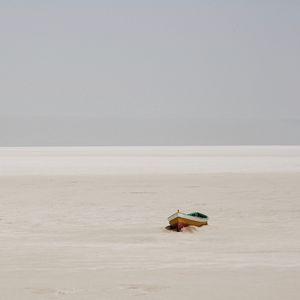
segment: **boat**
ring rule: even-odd
[[[208,220],[208,216],[198,212],[194,212],[187,214],[182,212],[178,211],[169,217],[168,219],[170,226],[171,229],[175,229],[179,232],[184,227],[191,225],[201,227],[199,226],[207,225]]]

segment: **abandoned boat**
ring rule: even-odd
[[[183,213],[178,210],[175,214],[171,215],[168,219],[171,229],[175,229],[179,232],[182,228],[187,226],[192,225],[200,227],[200,226],[207,225],[208,220],[208,216],[198,212],[194,212],[187,214]]]

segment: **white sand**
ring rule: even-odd
[[[300,147],[190,147],[139,148],[135,147],[117,148],[1,148],[0,154],[0,300],[53,299],[182,299],[186,297],[213,299],[300,299]],[[186,212],[198,210],[210,216],[209,225],[201,228],[190,228],[181,233],[166,231],[167,219],[178,208]]]

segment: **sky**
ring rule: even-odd
[[[300,144],[300,1],[254,1],[170,0],[106,0],[62,0],[26,1],[0,0],[0,146],[71,146],[116,145],[278,145]]]

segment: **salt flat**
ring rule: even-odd
[[[216,299],[299,299],[300,260],[300,147],[275,147],[110,147],[70,148],[0,148],[0,299],[181,299],[185,297]],[[178,209],[188,212],[198,210],[210,216],[209,225],[201,228],[189,228],[180,233],[166,230],[168,216]]]

